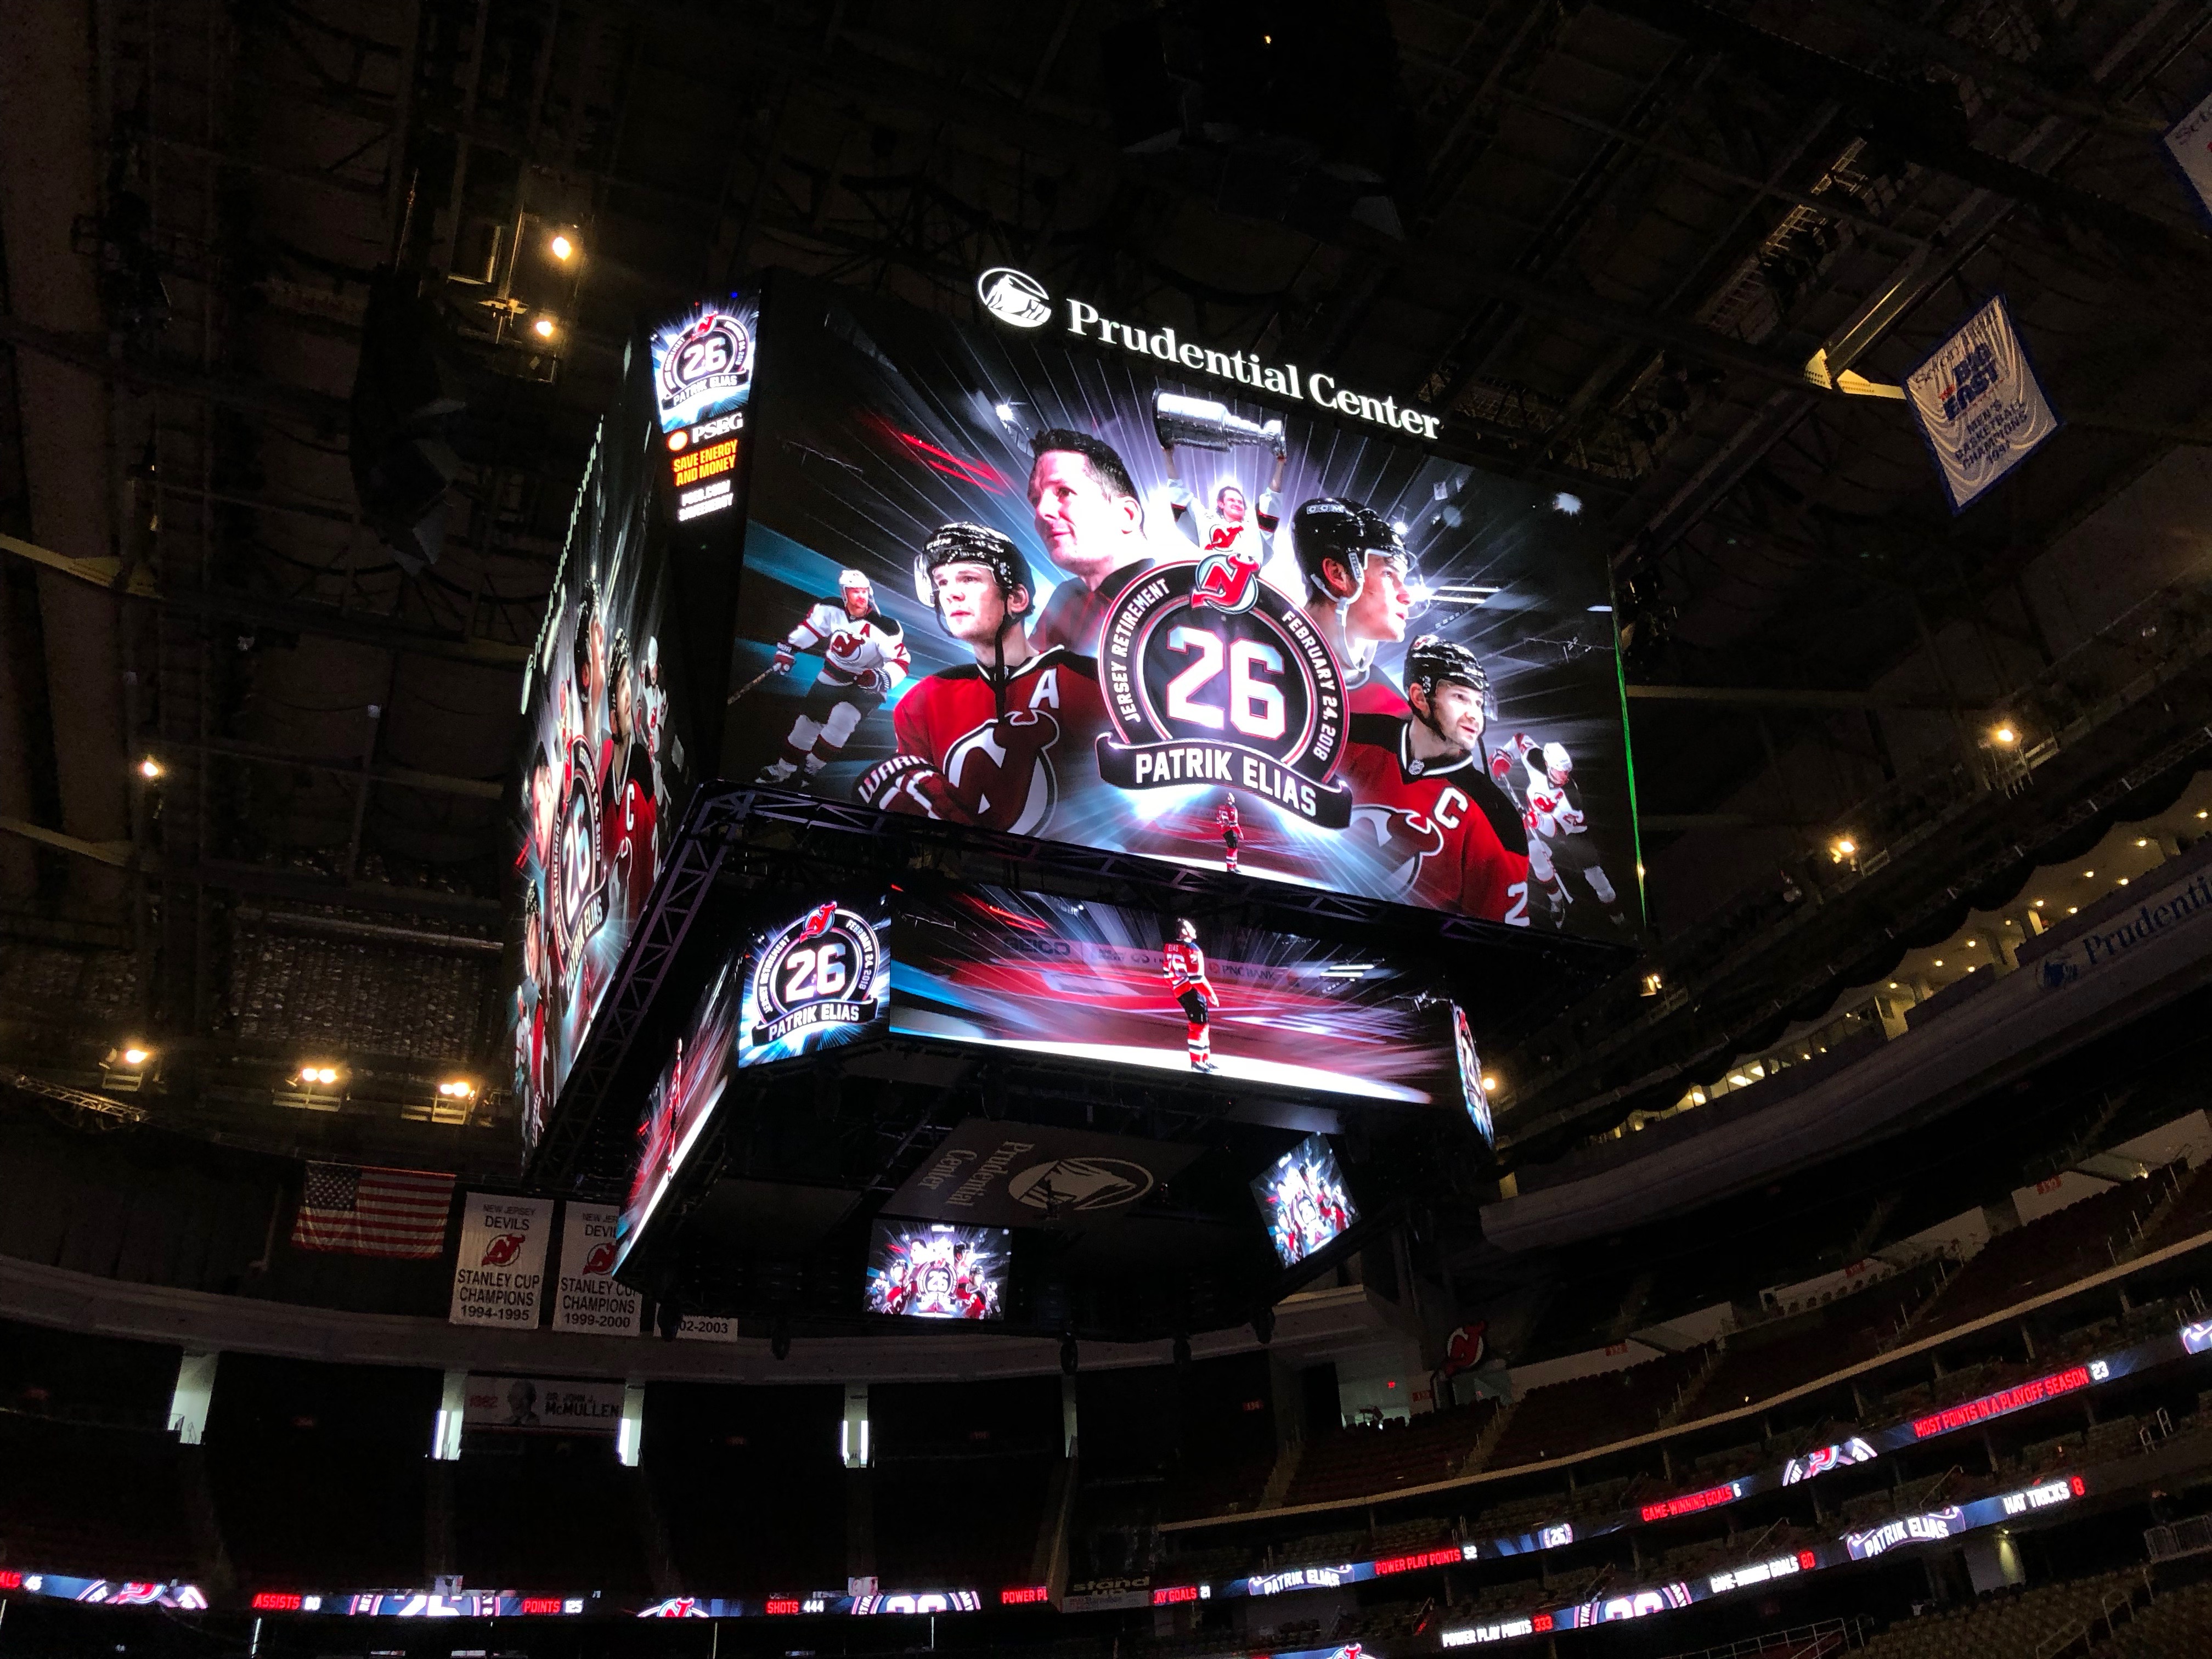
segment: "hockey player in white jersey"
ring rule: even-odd
[[[1494,781],[1521,799],[1529,853],[1531,889],[1550,910],[1554,925],[1561,924],[1572,897],[1564,878],[1570,872],[1580,877],[1615,927],[1626,926],[1618,892],[1599,861],[1596,849],[1587,837],[1588,820],[1574,783],[1572,758],[1565,746],[1559,742],[1542,743],[1517,732],[1507,745],[1493,752],[1490,766]],[[1516,787],[1513,774],[1521,772]]]
[[[839,573],[839,597],[817,599],[776,649],[772,667],[778,675],[790,672],[799,653],[819,647],[824,661],[783,744],[781,755],[759,775],[761,782],[782,783],[801,771],[810,779],[838,757],[862,720],[876,710],[911,671],[909,653],[898,622],[876,610],[872,582],[859,569],[847,568]]]

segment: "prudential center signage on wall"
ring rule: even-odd
[[[1410,406],[1339,386],[1334,378],[1325,373],[1306,374],[1295,363],[1269,364],[1250,351],[1224,352],[1178,339],[1172,326],[1152,331],[1104,317],[1097,307],[1072,297],[1058,308],[1042,283],[1011,266],[987,270],[976,282],[979,301],[991,316],[1012,328],[1035,331],[1061,319],[1067,333],[1296,402],[1304,402],[1419,439],[1436,439],[1441,418]]]

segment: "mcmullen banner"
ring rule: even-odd
[[[530,1328],[537,1327],[554,1207],[552,1200],[471,1193],[465,1195],[450,1316],[453,1323]]]
[[[621,1382],[569,1381],[471,1374],[467,1377],[463,1419],[465,1429],[517,1432],[615,1434],[621,1420],[625,1388]]]
[[[570,1201],[566,1205],[552,1326],[556,1330],[635,1335],[641,1328],[641,1298],[637,1293],[611,1279],[617,1251],[619,1209]]]
[[[969,329],[876,297],[779,276],[764,304],[747,428],[754,442],[723,771],[883,810],[1457,912],[1502,924],[1627,939],[1641,917],[1609,586],[1602,552],[1572,497],[1482,473],[1431,453],[1442,419],[1399,388],[1349,386],[1311,366],[1122,322],[1089,301],[1002,268],[978,284],[984,325]]]

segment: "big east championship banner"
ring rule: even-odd
[[[637,1293],[611,1278],[617,1254],[619,1209],[572,1202],[566,1204],[552,1325],[557,1330],[635,1335],[641,1327],[641,1298]]]
[[[1962,511],[2056,433],[2061,422],[2045,398],[2001,295],[1984,304],[1906,377],[1906,395],[1939,471],[1954,514]]]
[[[618,403],[601,424],[577,499],[544,622],[526,669],[519,847],[522,968],[511,1012],[514,1087],[525,1142],[534,1145],[639,920],[688,794],[702,730],[718,731],[726,574],[735,550],[745,404],[753,375],[756,307],[736,296],[693,308],[633,342]],[[705,698],[689,696],[688,663],[711,659],[718,679]]]
[[[453,1323],[531,1328],[537,1327],[554,1207],[552,1200],[470,1193],[465,1198],[450,1313]]]
[[[725,772],[886,811],[1439,908],[1508,925],[1626,939],[1641,917],[1613,621],[1605,561],[1573,498],[1443,459],[1429,447],[1439,424],[1401,388],[1346,386],[1307,366],[1125,324],[1018,272],[999,270],[980,288],[978,328],[781,274],[765,299]]]

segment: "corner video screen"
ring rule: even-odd
[[[738,952],[726,958],[712,977],[647,1095],[638,1123],[636,1153],[627,1196],[617,1222],[616,1254],[611,1271],[620,1271],[703,1133],[731,1079],[744,1008],[744,971],[750,956]]]
[[[1007,1229],[887,1219],[875,1223],[866,1281],[866,1309],[869,1313],[923,1319],[988,1321],[1003,1319],[1012,1234]]]
[[[1252,1182],[1252,1189],[1277,1256],[1285,1267],[1291,1267],[1327,1248],[1359,1218],[1330,1145],[1322,1135],[1315,1134],[1283,1156]]]
[[[1495,1123],[1477,1044],[1465,1010],[1454,1002],[1450,1006],[1455,1056],[1461,1097],[1471,1121],[1485,1142],[1494,1148],[1496,1141]]]
[[[1033,1054],[1412,1105],[1458,1102],[1450,1004],[1428,980],[1365,951],[1216,922],[993,887],[929,897],[902,896],[894,940],[898,965],[890,1022],[893,1033],[1022,1049]]]
[[[745,952],[744,1000],[738,1038],[738,1064],[750,1066],[817,1052],[879,1033],[886,1021],[890,956],[884,945],[890,925],[885,901],[879,893],[858,901],[826,892],[774,913],[774,920],[751,934],[739,947]]]
[[[738,437],[750,387],[757,308],[747,300],[702,306],[645,336],[633,353],[617,404],[601,423],[582,483],[544,623],[526,668],[520,770],[521,972],[511,1010],[514,1090],[525,1145],[535,1145],[643,911],[688,796],[700,743],[680,618],[671,561],[682,551],[703,551],[726,563],[736,550],[737,513],[713,526],[692,526],[691,491],[676,482],[708,456],[721,507],[734,507]],[[711,699],[721,698],[719,653]]]
[[[742,696],[722,753],[724,772],[907,814],[1449,911],[1505,925],[1629,939],[1641,923],[1634,832],[1604,551],[1573,497],[1478,471],[1431,453],[1437,420],[1299,370],[1103,322],[1096,307],[1001,271],[982,301],[999,319],[969,329],[871,296],[780,276],[768,301],[732,691]]]

